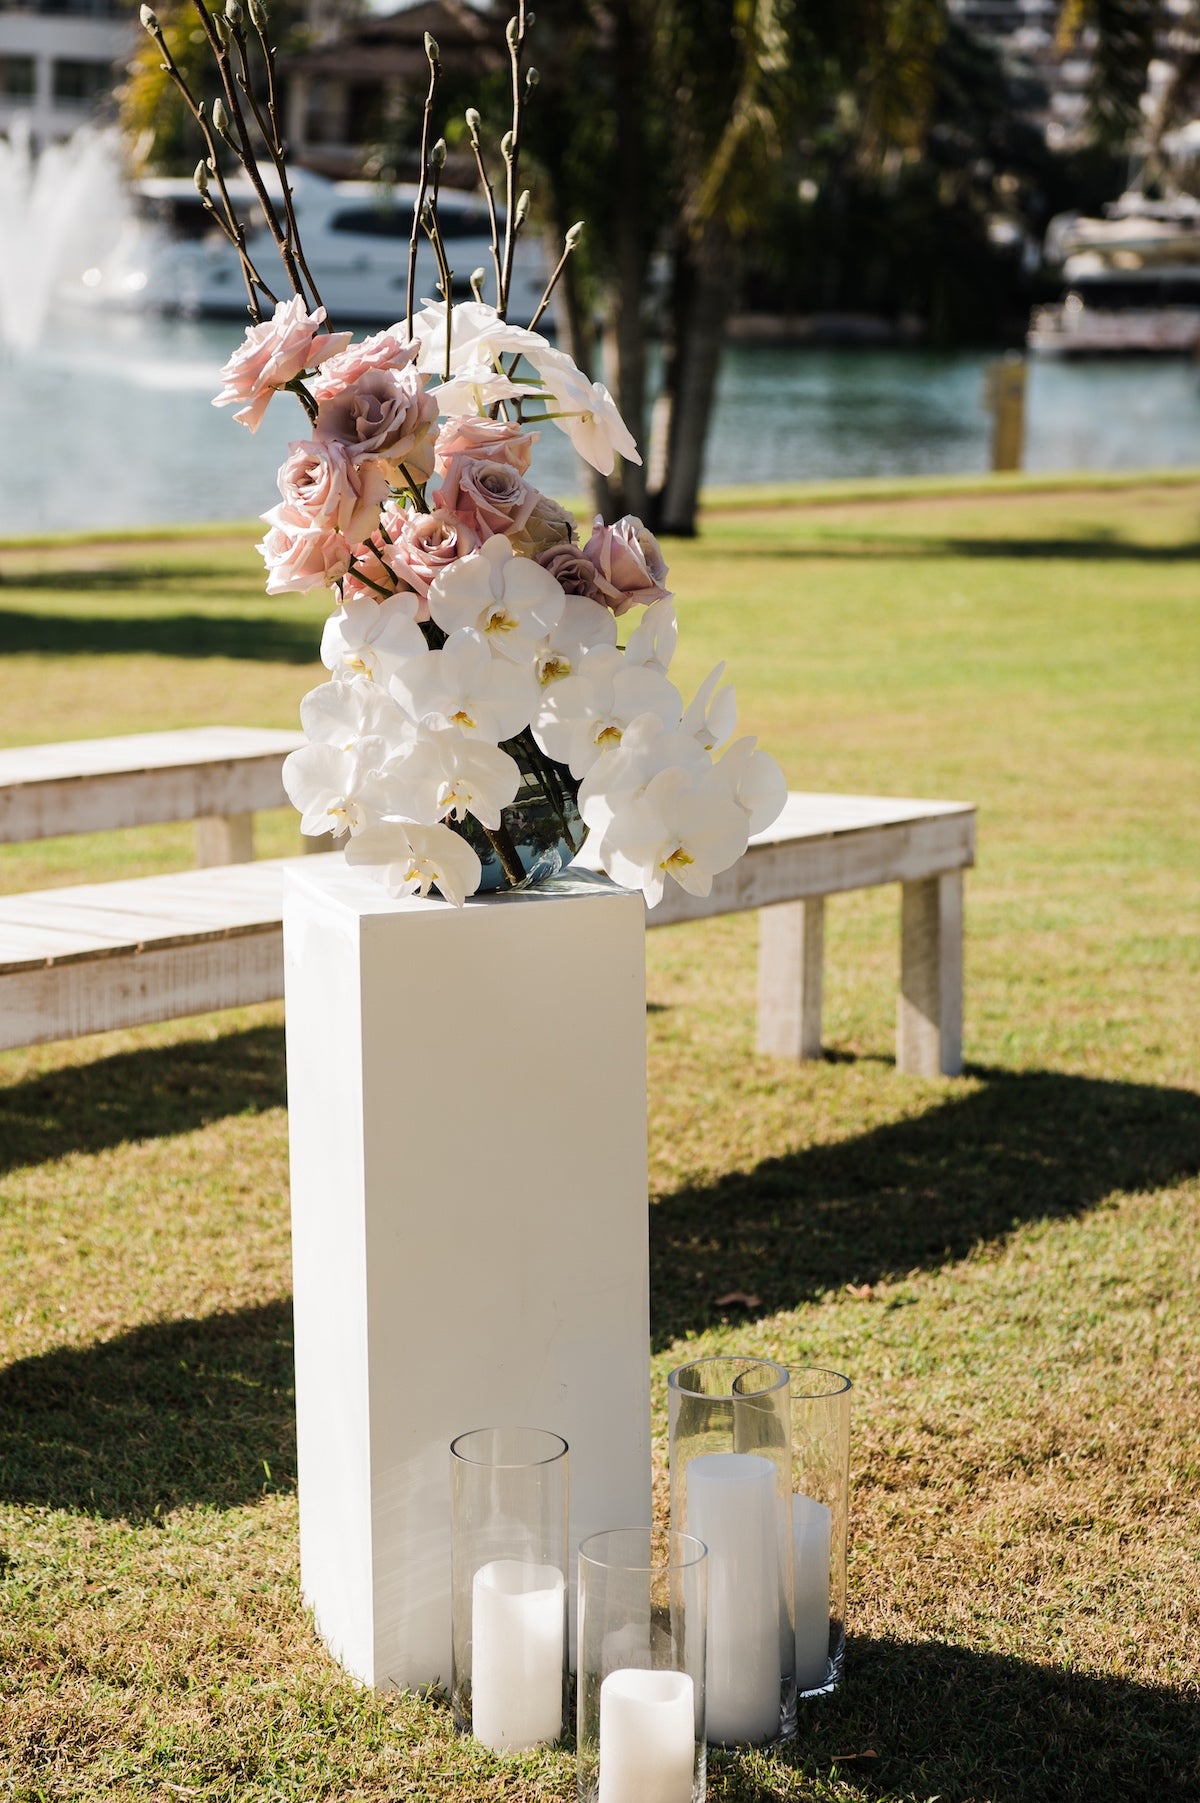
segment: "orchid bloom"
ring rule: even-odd
[[[361,675],[382,683],[408,658],[427,654],[426,642],[414,617],[419,600],[415,594],[400,593],[377,601],[364,596],[346,600],[326,621],[321,644],[321,659],[327,668],[339,674]]]
[[[301,832],[306,835],[356,833],[383,815],[387,805],[380,774],[390,749],[383,738],[369,735],[346,749],[331,743],[309,743],[290,753],[282,767],[283,786],[294,807],[301,813]]]
[[[423,825],[405,821],[387,820],[367,828],[350,841],[346,849],[347,864],[377,867],[388,892],[397,899],[415,893],[426,897],[431,886],[436,887],[447,901],[461,908],[467,896],[476,893],[482,874],[481,862],[468,841],[443,824]]]
[[[758,748],[755,737],[745,737],[734,742],[716,763],[716,772],[736,802],[748,814],[750,833],[762,832],[778,818],[787,800],[787,781],[782,769],[770,755]]]
[[[514,800],[520,780],[520,771],[512,756],[485,740],[469,738],[455,726],[422,732],[411,748],[385,770],[389,801],[387,814],[429,825],[450,817],[461,822],[469,812],[491,831],[499,828],[502,810]]]
[[[421,725],[459,728],[466,736],[495,744],[511,738],[528,725],[537,697],[529,666],[494,657],[482,633],[463,627],[449,635],[443,648],[406,662],[391,680],[391,694],[413,721]]]
[[[463,370],[483,363],[495,368],[502,354],[520,353],[532,358],[532,354],[549,348],[547,340],[539,334],[501,320],[494,307],[481,302],[471,301],[454,305],[451,312],[449,369],[452,377]],[[413,317],[413,335],[418,344],[417,367],[422,373],[442,377],[447,369],[446,350],[447,309],[443,301],[423,299],[421,312]]]
[[[462,365],[452,374],[449,380],[429,390],[430,397],[436,402],[443,416],[475,415],[483,416],[491,405],[541,393],[538,387],[514,382],[509,376],[489,363],[481,361]]]
[[[642,461],[634,440],[606,386],[590,381],[564,351],[535,348],[526,353],[542,381],[548,417],[567,435],[578,454],[603,476],[612,473],[617,455],[638,464]]]
[[[552,576],[531,559],[515,554],[509,541],[499,534],[487,540],[479,551],[460,559],[437,576],[429,588],[428,601],[431,618],[448,634],[463,628],[473,629],[484,637],[493,650],[517,663],[532,663],[545,636],[552,631],[562,617],[565,596]]]
[[[714,876],[734,863],[747,847],[749,827],[745,811],[734,802],[714,770],[700,774],[675,765],[656,774],[639,797],[616,805],[604,837],[604,865],[611,877],[627,888],[641,888],[649,907],[661,901],[668,874],[688,892],[702,897],[710,893]]]
[[[535,668],[538,682],[543,687],[569,676],[587,651],[597,646],[615,647],[617,633],[615,617],[608,608],[589,599],[567,594],[561,619],[537,653]]]
[[[346,750],[365,737],[381,737],[391,754],[415,736],[415,728],[387,691],[369,677],[354,676],[346,679],[335,679],[319,685],[303,698],[300,705],[301,724],[310,742],[333,745]]]
[[[682,707],[680,694],[665,677],[644,667],[627,667],[622,653],[603,644],[585,652],[573,674],[548,687],[533,722],[535,739],[548,757],[569,765],[575,777],[585,777],[596,761],[620,745],[624,731],[637,716],[652,712],[670,727],[679,724]]]
[[[667,675],[676,649],[678,628],[675,610],[672,599],[658,600],[647,608],[639,624],[631,634],[625,646],[626,663],[636,664]]]
[[[710,751],[727,740],[736,728],[736,696],[731,685],[716,689],[726,665],[722,661],[711,671],[694,698],[685,711],[682,722],[683,730],[692,734],[704,749]]]

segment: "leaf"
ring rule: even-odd
[[[844,1291],[857,1300],[864,1301],[874,1301],[874,1290],[872,1285],[868,1283],[859,1285],[847,1283]]]

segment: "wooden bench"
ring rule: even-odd
[[[0,750],[0,844],[189,819],[196,821],[197,865],[224,865],[253,859],[253,813],[287,804],[280,771],[286,755],[306,741],[300,732],[216,726],[176,731]]]
[[[902,885],[901,971],[896,1060],[902,1070],[928,1075],[961,1070],[962,870],[973,862],[975,810],[966,804],[793,793],[778,823],[754,838],[744,860],[716,880],[709,898],[690,897],[675,886],[646,919],[649,927],[760,908],[759,1047],[768,1055],[816,1057],[820,1050],[824,897],[830,893],[897,882]],[[27,1045],[278,998],[283,994],[282,872],[289,860],[265,861],[0,898],[0,1049]]]

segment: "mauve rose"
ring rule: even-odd
[[[448,419],[439,432],[436,443],[436,470],[444,476],[456,456],[506,462],[523,474],[527,472],[538,433],[527,431],[513,422],[462,415]]]
[[[534,506],[522,529],[509,535],[515,550],[527,556],[536,556],[542,552],[570,543],[574,536],[575,524],[573,516],[554,499],[539,493]]]
[[[367,536],[378,525],[380,509],[391,489],[390,474],[379,461],[354,458],[342,442],[310,440],[289,445],[289,456],[278,472],[278,486],[285,505],[304,516],[313,525],[335,530],[355,543]]]
[[[325,363],[312,385],[312,393],[320,401],[333,397],[356,383],[369,372],[381,369],[402,369],[414,359],[419,349],[416,341],[403,338],[401,325],[397,324],[350,347]]]
[[[535,560],[552,575],[566,594],[600,601],[595,568],[579,547],[568,542],[537,553]]]
[[[670,597],[671,592],[663,586],[667,566],[660,547],[652,533],[635,516],[627,515],[609,527],[597,516],[592,536],[584,547],[584,554],[595,567],[599,597],[619,616],[636,604],[648,604]]]
[[[216,406],[244,403],[234,418],[256,432],[274,392],[283,387],[307,369],[318,366],[344,349],[352,334],[321,332],[326,310],[322,306],[310,315],[298,295],[290,302],[279,302],[271,319],[247,328],[243,343],[220,371],[225,384],[212,403]]]
[[[433,470],[433,426],[437,417],[437,404],[426,392],[422,379],[413,366],[399,370],[371,369],[354,385],[319,403],[315,432],[317,439],[342,442],[354,457],[380,459],[399,472],[401,464],[417,486],[427,481]]]
[[[308,591],[321,586],[330,586],[346,575],[353,550],[350,541],[338,532],[311,524],[304,515],[284,504],[272,509],[262,516],[272,528],[257,547],[267,567],[266,593],[273,594]]]
[[[459,516],[442,507],[427,513],[406,513],[397,526],[387,526],[392,543],[382,545],[382,555],[389,568],[421,597],[422,606],[417,615],[419,619],[428,618],[426,599],[430,585],[451,564],[479,548],[479,537]]]
[[[538,493],[511,464],[500,461],[456,458],[434,498],[439,507],[457,513],[481,539],[517,533],[524,527],[539,497]]]

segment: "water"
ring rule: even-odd
[[[241,336],[235,324],[81,313],[51,321],[39,345],[21,353],[0,351],[0,535],[251,517],[273,504],[275,471],[290,440],[306,436],[304,414],[292,396],[279,396],[256,436],[210,405],[221,363]],[[983,398],[983,354],[738,348],[727,355],[705,474],[711,484],[982,471],[988,467],[989,424]],[[1033,470],[1200,466],[1200,368],[1180,360],[1089,363],[1030,362],[1026,465]],[[547,426],[535,457],[534,478],[553,494],[580,493],[579,471],[563,434]]]
[[[42,336],[56,286],[70,272],[86,269],[117,242],[129,208],[123,188],[121,143],[117,133],[84,127],[67,141],[34,152],[28,120],[17,120],[0,140],[0,344],[28,354]]]

